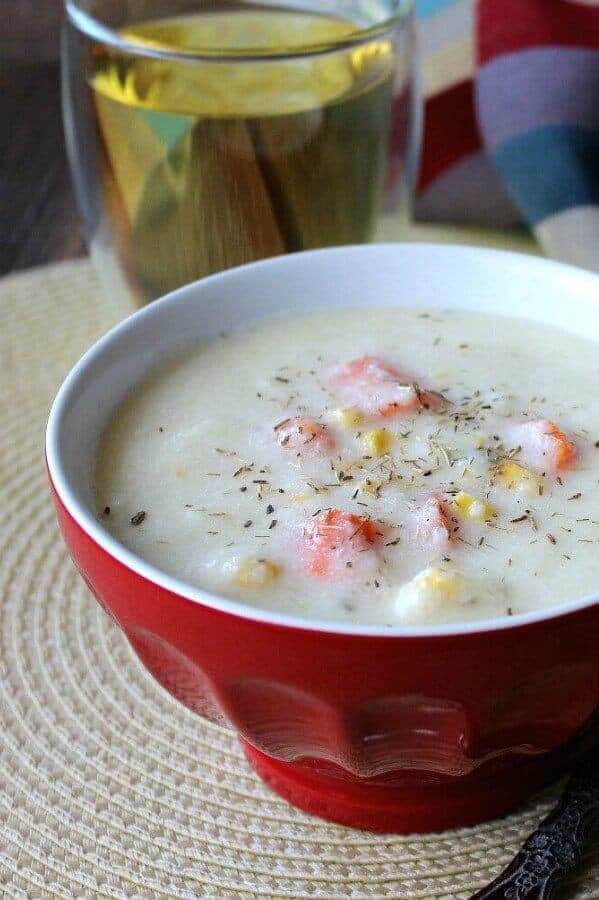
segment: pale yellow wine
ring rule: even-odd
[[[369,240],[379,208],[388,146],[395,59],[394,44],[384,33],[358,45],[350,43],[357,26],[345,20],[273,7],[234,8],[142,23],[125,29],[121,36],[141,54],[94,42],[89,48],[89,74],[101,166],[101,186],[106,232],[139,302],[144,301],[211,272],[254,259],[302,249]],[[159,51],[159,56],[143,55],[144,51]]]

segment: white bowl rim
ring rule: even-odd
[[[127,549],[111,535],[77,497],[68,481],[61,459],[59,438],[62,419],[69,403],[88,367],[124,331],[134,328],[136,323],[186,294],[245,270],[258,267],[284,268],[290,259],[326,254],[365,253],[411,247],[420,253],[427,252],[481,256],[524,262],[532,267],[553,268],[555,272],[580,282],[585,288],[599,291],[599,276],[589,271],[563,263],[518,252],[476,246],[427,243],[379,243],[331,247],[272,257],[222,271],[183,286],[136,311],[118,323],[92,345],[72,368],[61,385],[50,410],[46,433],[46,459],[51,482],[62,504],[84,533],[119,563],[148,581],[180,597],[224,613],[270,625],[308,631],[368,637],[395,638],[438,638],[491,632],[523,627],[564,617],[599,604],[599,593],[533,612],[453,624],[388,626],[349,624],[311,619],[256,607],[208,592],[168,575]]]

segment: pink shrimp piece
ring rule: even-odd
[[[420,548],[440,554],[446,550],[451,538],[452,527],[441,500],[435,496],[429,496],[424,503],[412,512],[407,523],[410,535],[415,544]]]
[[[506,430],[505,437],[513,449],[520,448],[516,458],[517,462],[541,474],[547,473],[556,474],[562,469],[574,461],[577,456],[577,451],[575,446],[553,421],[546,419],[539,419],[519,423],[511,426]]]
[[[422,391],[415,383],[412,377],[398,370],[378,357],[365,356],[337,367],[334,371],[334,379],[346,389],[351,399],[367,414],[390,418],[422,409],[437,409],[446,402],[441,395],[431,391]]]
[[[311,518],[304,529],[304,557],[308,570],[319,577],[337,577],[350,576],[352,568],[363,569],[363,558],[377,552],[377,547],[383,536],[381,529],[373,522],[365,518],[335,509],[330,509]]]
[[[273,426],[278,442],[281,447],[307,455],[325,455],[334,451],[335,443],[333,438],[324,425],[306,417],[291,417]]]
[[[378,357],[366,356],[351,361],[338,367],[336,371],[337,380],[341,383],[348,383],[373,384],[388,380],[395,381],[403,379],[402,373]]]

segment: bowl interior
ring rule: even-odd
[[[342,307],[370,307],[387,305],[471,309],[520,318],[525,329],[531,321],[540,321],[599,342],[599,278],[582,270],[536,258],[485,249],[423,245],[370,245],[307,252],[268,260],[223,272],[178,290],[134,314],[97,342],[71,371],[55,400],[49,419],[46,450],[50,475],[60,498],[79,525],[114,556],[147,577],[182,595],[250,616],[322,630],[328,626],[252,609],[233,601],[220,600],[163,575],[118,544],[101,525],[94,515],[92,479],[97,442],[113,411],[155,365],[192,344],[228,332],[244,330],[266,317],[292,315],[315,309]],[[492,620],[466,625],[397,630],[411,633],[479,630],[507,623]],[[376,627],[334,626],[327,630],[377,631]],[[554,613],[549,609],[547,613],[516,617],[520,623]],[[575,606],[593,601],[577,600]],[[566,611],[562,604],[555,612]]]

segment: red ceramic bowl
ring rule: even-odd
[[[184,288],[134,314],[97,343],[73,369],[59,392],[50,416],[47,439],[48,469],[61,529],[75,563],[94,595],[122,630],[149,671],[172,695],[201,715],[229,723],[238,733],[251,764],[273,789],[307,811],[356,827],[397,832],[436,830],[475,822],[504,813],[562,771],[575,737],[590,723],[599,703],[599,606],[596,596],[569,599],[559,608],[470,625],[391,629],[320,623],[257,609],[203,592],[163,574],[117,543],[93,514],[92,475],[97,440],[113,409],[157,362],[192,341],[252,325],[263,316],[320,307],[382,305],[430,305],[484,309],[549,322],[599,341],[599,278],[572,268],[525,256],[464,248],[389,245],[333,249],[283,257],[225,272]]]

